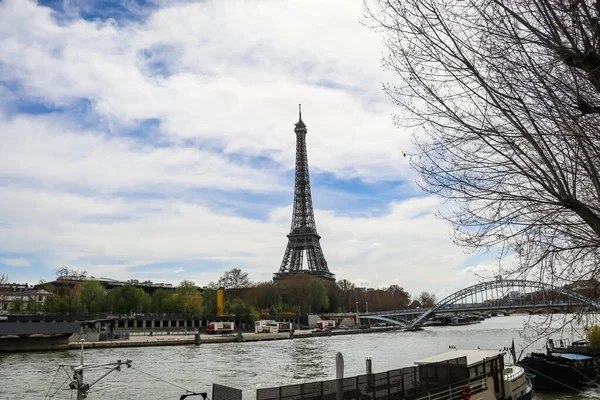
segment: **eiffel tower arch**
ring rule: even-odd
[[[295,124],[296,144],[296,154],[294,198],[291,229],[288,235],[288,242],[279,271],[274,274],[274,280],[283,279],[291,274],[303,273],[329,280],[335,280],[335,275],[330,272],[320,244],[321,237],[317,232],[312,202],[306,144],[306,137],[307,129],[301,117],[301,109],[299,110],[299,121]],[[308,270],[303,270],[303,262],[305,254],[306,256]]]

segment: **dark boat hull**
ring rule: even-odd
[[[583,363],[575,361],[570,361],[549,355],[534,353],[518,362],[528,373],[536,375],[533,384],[535,390],[561,390],[570,389],[577,390],[591,385],[598,379],[597,368],[593,363]]]

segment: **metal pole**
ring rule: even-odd
[[[83,386],[84,384],[83,377],[84,355],[84,344],[85,340],[81,338],[81,349],[80,364],[82,368],[77,372],[77,400],[84,400]]]
[[[341,352],[336,353],[336,379],[343,379],[344,375],[344,360],[343,356]]]
[[[372,390],[373,386],[372,364],[372,362],[371,357],[366,357],[366,371],[368,386],[368,390]]]
[[[359,313],[358,302],[356,302],[356,312]]]
[[[336,400],[343,400],[344,396],[343,389],[344,365],[344,361],[342,353],[338,352],[336,355],[336,369],[337,389],[337,393]]]

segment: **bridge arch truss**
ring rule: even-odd
[[[427,320],[432,318],[436,314],[447,312],[459,311],[461,310],[453,307],[468,299],[470,299],[476,303],[479,298],[482,302],[489,301],[490,297],[488,294],[496,295],[495,299],[490,301],[498,301],[500,295],[504,297],[510,294],[510,289],[521,289],[519,301],[527,300],[528,295],[535,304],[534,294],[544,297],[551,293],[562,296],[568,299],[569,304],[576,304],[589,307],[591,309],[600,310],[600,303],[568,289],[539,281],[521,280],[514,280],[508,279],[504,280],[486,281],[460,290],[448,296],[440,301],[431,308],[425,312],[412,323],[412,327],[419,326]],[[537,305],[542,306],[551,306],[553,301],[546,298],[542,298]],[[526,294],[524,290],[530,290]],[[506,308],[512,308],[510,305]]]

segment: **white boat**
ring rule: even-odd
[[[505,392],[507,397],[504,397],[510,400],[522,400],[531,399],[533,395],[533,388],[532,383],[527,376],[525,370],[521,366],[515,365],[507,365],[503,371]]]
[[[435,365],[436,369],[431,371],[439,371],[440,364],[447,364],[449,375],[454,371],[464,371],[465,363],[468,370],[468,376],[457,376],[449,386],[448,393],[437,393],[438,398],[461,398],[465,400],[494,400],[498,399],[513,400],[527,400],[533,398],[533,388],[525,373],[524,369],[518,366],[505,366],[504,361],[505,352],[494,350],[476,350],[454,349],[453,350],[415,362],[417,366]],[[430,377],[435,380],[440,377]]]

